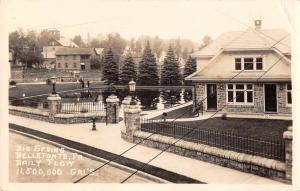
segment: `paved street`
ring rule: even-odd
[[[38,140],[34,139],[13,132],[9,132],[9,143],[10,147],[9,152],[9,171],[10,169],[9,178],[9,182],[17,182],[21,183],[30,182],[34,183],[35,182],[41,183],[45,182],[50,183],[74,182],[92,170],[104,164],[104,162],[98,161],[67,150],[60,150],[60,148],[54,146]],[[79,182],[81,183],[119,183],[128,176],[129,176],[132,171],[121,169],[121,167],[108,165]],[[137,175],[135,175],[127,181],[130,183],[149,183],[158,182],[151,179]],[[42,157],[42,153],[53,154],[49,156]],[[63,154],[67,159],[60,157]],[[59,152],[55,152],[58,148]],[[36,156],[40,156],[39,160]]]

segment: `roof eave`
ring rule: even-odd
[[[259,79],[255,78],[239,78],[235,79],[229,78],[192,78],[194,79],[189,79],[185,81],[198,82],[257,82],[255,83],[264,82],[290,82],[291,80],[291,78],[263,78]]]

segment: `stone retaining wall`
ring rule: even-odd
[[[251,173],[269,178],[283,182],[288,183],[285,178],[285,173],[286,167],[285,163],[275,160],[247,154],[226,150],[202,144],[198,144],[182,140],[177,142],[171,147],[167,149],[168,146],[174,143],[177,139],[161,135],[155,134],[149,137],[150,133],[139,131],[134,132],[133,136],[128,136],[123,128],[121,134],[123,139],[135,143],[139,143],[140,141],[144,145],[162,150],[166,149],[170,152],[184,156],[197,159],[208,162],[216,164],[230,168],[239,170],[244,172]]]
[[[91,123],[93,117],[96,117],[96,121],[99,122],[106,122],[106,116],[101,113],[88,113],[68,114],[56,114],[52,117],[49,117],[49,113],[48,111],[44,111],[39,109],[22,107],[16,106],[9,106],[9,114],[15,115],[32,119],[44,121],[54,123],[63,124],[84,123]]]

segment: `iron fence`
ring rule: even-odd
[[[223,132],[219,131],[196,128],[189,127],[179,123],[169,122],[165,122],[160,120],[142,119],[142,123],[141,130],[146,132],[159,134],[176,138],[181,138],[187,141],[208,145],[224,149],[249,154],[260,156],[281,161],[285,161],[285,147],[284,140],[276,139],[267,139],[258,137],[244,136],[239,135],[229,132]]]
[[[62,103],[61,106],[60,113],[79,113],[96,112],[105,112],[105,104],[102,102],[73,102],[71,103]]]

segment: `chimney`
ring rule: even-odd
[[[263,20],[255,20],[254,22],[255,26],[255,30],[260,30],[261,29],[262,21]]]

